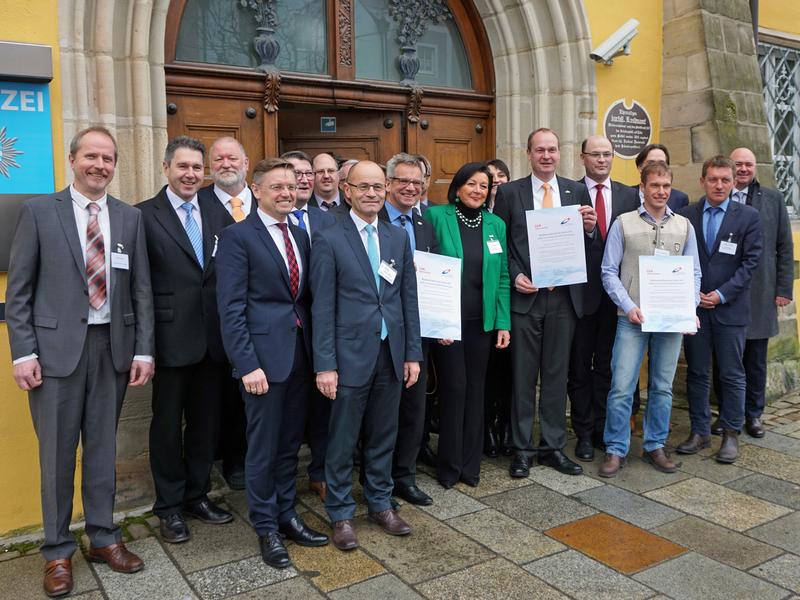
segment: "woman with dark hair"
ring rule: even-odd
[[[431,206],[423,217],[433,224],[441,254],[462,259],[461,290],[461,341],[440,340],[435,352],[439,375],[440,428],[437,467],[437,478],[443,487],[450,488],[459,480],[471,486],[478,486],[482,450],[484,388],[489,352],[496,329],[496,347],[507,347],[510,340],[510,292],[507,262],[505,222],[485,209],[492,182],[492,174],[483,163],[472,162],[462,166],[455,175],[448,190],[448,205]]]
[[[508,167],[501,159],[493,159],[486,162],[487,167],[492,176],[492,185],[487,208],[491,212],[493,212],[495,197],[497,189],[501,184],[506,183],[510,180],[510,172]]]

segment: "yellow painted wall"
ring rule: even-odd
[[[795,35],[800,35],[800,3],[796,0],[759,0],[759,27],[766,28]]]
[[[657,143],[660,123],[661,74],[662,68],[662,0],[585,0],[593,48],[597,46],[629,19],[634,18],[640,22],[638,35],[632,40],[631,55],[616,57],[612,66],[596,64],[595,68],[598,104],[597,115],[597,134],[603,134],[603,122],[607,109],[620,98],[624,98],[629,106],[634,99],[645,107],[650,117],[652,126],[651,143]],[[612,172],[613,179],[634,185],[638,180],[638,173],[633,160],[615,157]]]
[[[38,451],[28,406],[27,395],[19,390],[13,380],[6,325],[0,322],[0,417],[0,537],[31,527],[38,527],[41,522],[39,491]],[[51,45],[53,52],[53,66],[54,78],[50,86],[56,190],[64,185],[65,179],[62,150],[64,146],[61,119],[61,99],[56,0],[38,0],[21,2],[0,1],[0,40]],[[5,298],[6,276],[3,272],[0,276],[0,298]],[[76,501],[76,511],[80,511],[80,504]]]

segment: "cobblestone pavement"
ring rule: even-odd
[[[220,527],[189,521],[193,540],[180,546],[161,543],[154,517],[129,520],[124,530],[130,547],[146,561],[146,570],[133,576],[114,574],[104,565],[88,564],[78,552],[74,559],[76,586],[73,597],[89,600],[166,599],[397,599],[617,599],[800,599],[800,393],[773,402],[764,418],[769,433],[761,440],[742,435],[742,455],[735,465],[721,465],[712,460],[719,438],[703,454],[683,457],[678,474],[660,474],[640,460],[641,436],[634,437],[627,467],[613,480],[597,478],[600,456],[578,477],[565,476],[542,466],[533,467],[529,479],[513,480],[507,475],[508,458],[483,461],[481,483],[476,489],[460,484],[445,492],[426,471],[419,474],[419,485],[434,498],[434,505],[421,509],[403,504],[401,514],[414,528],[407,538],[392,538],[367,521],[360,488],[356,487],[360,510],[355,523],[362,547],[346,554],[330,546],[319,548],[288,547],[294,567],[280,572],[262,564],[255,535],[248,525],[244,492],[225,491],[221,502],[236,513],[236,521]],[[40,598],[43,560],[35,550],[21,556],[17,550],[0,554],[0,599]],[[301,474],[299,507],[307,523],[329,532],[321,502],[309,492]],[[687,435],[688,417],[685,408],[675,407],[670,442],[675,445]]]

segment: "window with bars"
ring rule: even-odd
[[[800,93],[800,49],[787,47],[765,42],[758,42],[759,63],[764,84],[764,93],[767,115],[768,127],[772,142],[775,176],[778,189],[782,192],[786,201],[794,207],[795,213],[800,212],[800,118]]]

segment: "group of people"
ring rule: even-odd
[[[76,134],[68,152],[74,182],[61,192],[25,201],[12,247],[6,311],[16,383],[27,392],[39,446],[44,533],[45,590],[51,597],[71,592],[74,539],[69,533],[77,443],[83,447],[83,502],[90,559],[127,574],[143,569],[143,561],[124,546],[114,520],[116,428],[126,388],[153,382],[150,457],[161,536],[169,544],[191,539],[187,516],[212,524],[227,524],[234,516],[208,498],[211,468],[218,455],[230,487],[244,488],[264,563],[280,569],[291,565],[284,539],[306,546],[325,546],[330,537],[309,527],[295,510],[298,452],[304,441],[310,446],[309,488],[323,500],[337,549],[357,548],[352,483],[356,463],[370,519],[391,535],[409,535],[411,528],[398,512],[395,497],[420,506],[434,502],[416,483],[417,459],[432,463],[441,486],[479,485],[481,455],[511,454],[510,477],[528,477],[532,459],[572,476],[584,470],[566,455],[568,397],[578,460],[592,461],[596,447],[606,453],[598,474],[613,478],[627,457],[642,358],[649,353],[643,458],[661,472],[676,471],[666,448],[673,380],[683,337],[680,333],[643,333],[637,257],[664,254],[694,257],[698,331],[685,339],[692,434],[676,451],[690,454],[710,445],[710,433],[722,430],[719,462],[735,461],[739,430],[762,436],[767,338],[777,333],[776,308],[790,302],[793,264],[788,217],[780,195],[755,181],[755,156],[744,148],[705,161],[701,181],[706,195],[696,204],[673,188],[667,148],[654,143],[640,153],[641,185],[631,187],[609,180],[614,148],[604,136],[589,136],[580,150],[587,177],[577,182],[557,175],[561,146],[556,132],[542,127],[527,138],[531,174],[513,182],[503,161],[467,162],[452,177],[446,199],[428,203],[432,167],[424,156],[399,153],[383,164],[294,151],[250,165],[241,143],[227,136],[214,141],[207,153],[201,141],[180,135],[167,144],[162,165],[167,184],[152,198],[131,207],[106,193],[118,161],[115,137],[103,127],[91,127]],[[588,282],[541,289],[532,278],[526,212],[576,204],[582,222]],[[421,338],[414,252],[436,253],[461,259],[461,340]],[[432,418],[426,395],[428,371],[437,373],[439,439],[435,454],[428,444]],[[721,417],[712,426],[709,399],[712,356],[719,374],[714,381]],[[214,183],[203,188],[206,164]],[[540,438],[533,438],[537,411]]]

